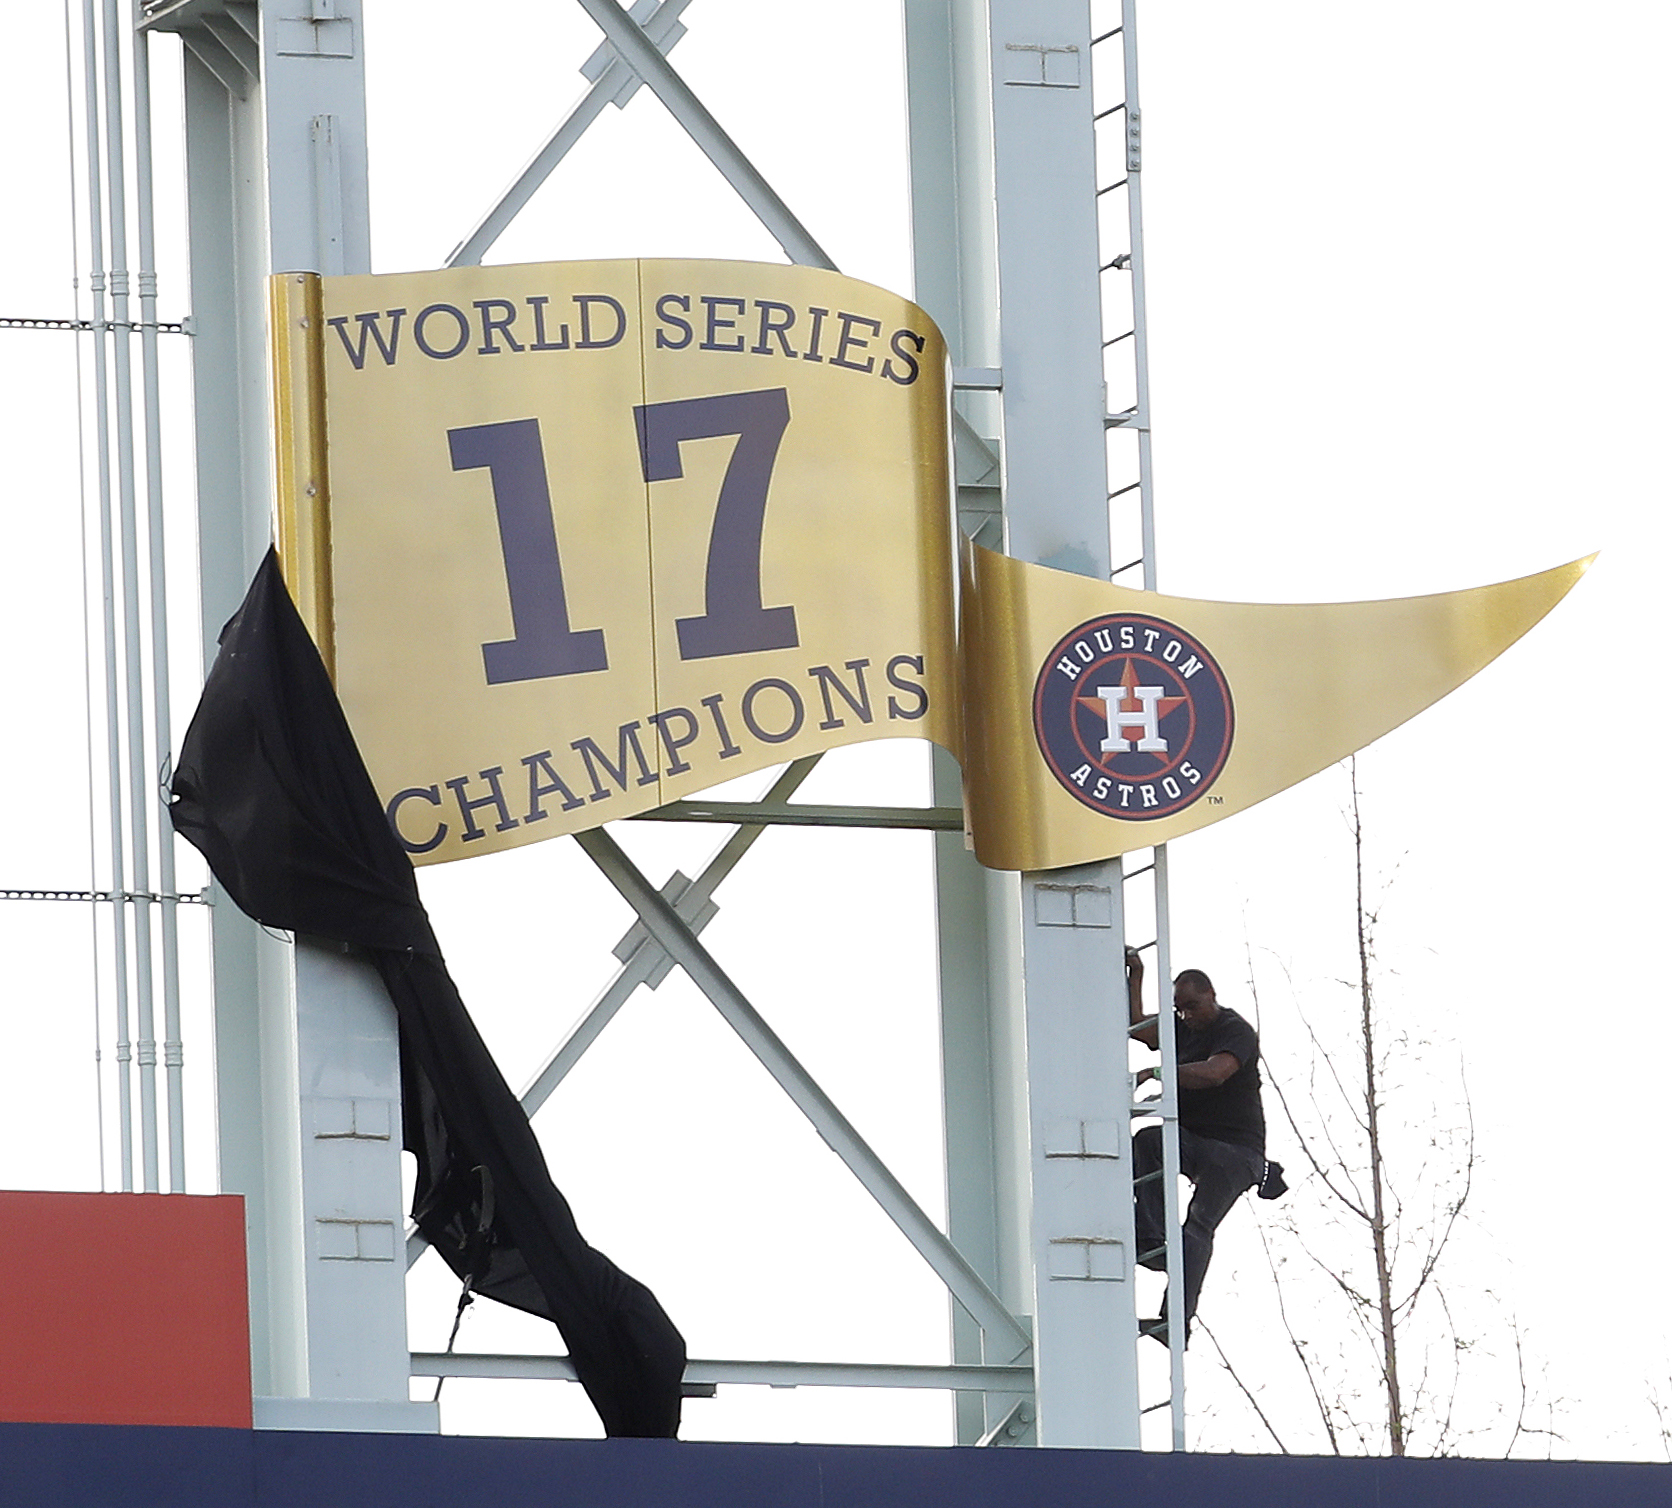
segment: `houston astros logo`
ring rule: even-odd
[[[1204,795],[1224,766],[1232,742],[1234,718],[1230,691],[1220,668],[1200,641],[1165,620],[1138,614],[1110,614],[1086,622],[1059,641],[1039,671],[1034,694],[1034,730],[1045,761],[1058,781],[1081,803],[1109,817],[1151,821],[1176,814]]]

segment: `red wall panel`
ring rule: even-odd
[[[251,1391],[244,1213],[242,1197],[0,1191],[0,1420],[52,1423],[158,1424],[251,1427]]]

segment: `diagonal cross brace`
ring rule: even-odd
[[[591,87],[536,153],[513,182],[445,260],[446,267],[479,265],[487,252],[610,102],[622,107],[641,81],[638,74],[606,41],[582,69],[583,75],[591,79]],[[652,0],[649,8],[640,0],[633,12],[642,13],[646,37],[655,48],[668,51],[685,32],[677,18],[691,0]]]
[[[754,212],[795,264],[840,270],[662,55],[685,33],[677,18],[690,0],[663,0],[642,24],[612,0],[578,0],[616,49],[587,93],[498,200],[446,260],[445,266],[479,265],[484,255],[609,102],[623,103],[633,79],[648,83],[661,101]],[[980,458],[976,470],[989,472],[998,466],[997,456],[956,408],[952,415],[959,442]],[[594,72],[602,51],[590,58],[582,72]]]
[[[718,912],[717,903],[690,894],[691,880],[676,869],[660,891],[695,935],[699,935]],[[673,966],[673,960],[650,939],[641,919],[634,922],[613,950],[613,955],[623,964],[630,962],[639,951],[647,947],[661,957],[652,966],[642,982],[651,990],[657,990]]]
[[[654,937],[641,930],[642,924],[627,935],[633,945],[613,979],[573,1025],[564,1041],[554,1050],[520,1096],[520,1104],[530,1118],[541,1107],[639,986],[658,980],[670,958]],[[712,895],[766,829],[760,825],[741,825],[677,899],[679,912],[687,921],[697,918],[709,907]],[[814,755],[791,762],[778,776],[764,799],[768,802],[784,802],[806,779],[821,756]],[[406,1262],[409,1269],[428,1246],[427,1240],[414,1228],[409,1228],[406,1244]],[[707,922],[696,922],[696,931]]]
[[[779,243],[793,262],[835,270],[835,264],[710,113],[641,28],[615,0],[577,0],[632,69],[646,83]]]
[[[686,33],[687,28],[677,19],[690,0],[634,0],[627,13],[665,57]],[[620,55],[608,40],[600,44],[581,67],[580,72],[589,82],[596,82],[609,68],[612,63],[621,63]],[[619,109],[624,108],[644,82],[635,71],[623,63],[627,76],[610,100]]]
[[[649,933],[685,971],[809,1119],[823,1140],[836,1152],[988,1336],[989,1347],[1013,1362],[1031,1348],[1031,1337],[975,1269],[924,1212],[686,926],[675,910],[627,857],[603,828],[575,834],[576,841],[641,917]]]
[[[701,946],[679,912],[695,918],[704,908],[713,889],[764,829],[744,826],[725,845],[706,871],[681,894],[676,912],[600,829],[578,840],[638,911],[649,933],[525,1091],[521,1101],[529,1115],[540,1106],[634,990],[660,971],[667,953],[689,973],[872,1194],[990,1337],[1009,1339],[1017,1357],[1029,1350],[1032,1339],[974,1269],[919,1207]],[[617,50],[589,92],[501,199],[449,258],[447,265],[475,264],[606,105],[621,94],[626,75],[637,74],[653,91],[796,263],[836,270],[833,262],[661,54],[682,32],[673,19],[689,0],[665,0],[652,16],[653,38],[614,0],[578,0]],[[814,760],[793,764],[767,798],[782,800],[801,782]],[[420,1256],[426,1242],[414,1231],[407,1240],[408,1267]],[[975,434],[956,410],[953,418],[960,433]],[[642,890],[652,910],[640,905],[633,892]]]

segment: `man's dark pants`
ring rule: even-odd
[[[1183,1228],[1183,1262],[1186,1323],[1194,1316],[1205,1273],[1211,1259],[1215,1229],[1243,1193],[1261,1181],[1265,1159],[1256,1151],[1179,1129],[1180,1169],[1195,1186]],[[1165,1225],[1163,1180],[1156,1178],[1137,1184],[1135,1199],[1136,1241],[1139,1256],[1163,1245]],[[1162,1169],[1162,1128],[1154,1124],[1139,1131],[1134,1138],[1134,1179]],[[1143,1265],[1164,1269],[1164,1257],[1158,1255]]]

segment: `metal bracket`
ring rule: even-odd
[[[185,48],[236,98],[247,99],[249,87],[260,78],[260,25],[255,0],[142,0],[139,30],[178,33]]]
[[[646,37],[665,57],[688,32],[678,17],[690,0],[637,0],[628,11],[629,17],[640,26]],[[628,74],[625,79],[611,78],[615,88],[608,101],[618,108],[624,108],[643,83],[643,79],[621,55],[613,43],[606,40],[598,46],[581,67],[580,72],[590,83],[597,84],[603,79],[613,63]]]
[[[1038,43],[1005,43],[1003,84],[1012,86],[1079,89],[1082,84],[1080,47],[1073,45],[1054,46]]]
[[[1109,1238],[1085,1236],[1051,1238],[1049,1245],[1047,1264],[1049,1279],[1062,1281],[1123,1282],[1128,1276],[1124,1242]]]
[[[392,1262],[396,1260],[396,1228],[393,1221],[382,1219],[368,1219],[317,1217],[314,1222],[316,1259],[327,1261]]]
[[[1031,1432],[1037,1412],[1032,1399],[1024,1399],[1017,1402],[1011,1410],[976,1442],[979,1447],[1020,1445]]]
[[[1045,927],[1112,928],[1114,915],[1111,889],[1107,886],[1036,883],[1032,887],[1034,894],[1034,918],[1037,925]]]
[[[350,18],[329,13],[329,0],[313,0],[313,13],[306,16],[275,18],[275,51],[282,56],[348,59],[355,55],[355,22]]]
[[[673,959],[651,936],[643,921],[639,920],[630,927],[612,951],[617,960],[624,964],[630,963],[640,948],[649,949],[657,961],[651,964],[642,981],[651,990],[658,988],[673,967]],[[677,869],[661,888],[661,893],[695,934],[700,934],[717,913],[719,905],[702,893],[692,895],[690,905],[683,904],[693,882]]]
[[[1118,1121],[1102,1120],[1061,1120],[1051,1122],[1046,1129],[1046,1157],[1085,1160],[1118,1160],[1122,1158],[1126,1134]]]

